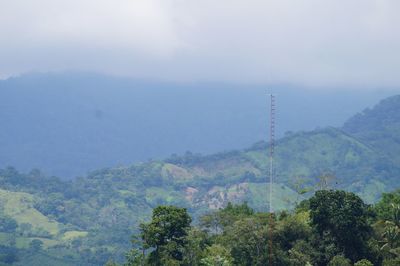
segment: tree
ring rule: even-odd
[[[175,263],[174,261],[183,261],[183,250],[186,244],[186,238],[189,227],[190,229],[191,218],[188,214],[186,209],[173,206],[159,206],[153,210],[152,219],[150,223],[141,224],[141,236],[145,249],[151,248],[155,249],[150,254],[148,260],[155,265],[165,265],[165,259],[169,263]]]
[[[119,266],[117,263],[111,260],[110,260],[106,262],[105,266]]]
[[[138,266],[142,264],[143,260],[144,259],[142,253],[141,255],[140,251],[134,248],[133,248],[125,255],[126,263],[125,261],[124,266]]]
[[[311,228],[308,222],[308,216],[306,212],[300,212],[293,215],[289,215],[280,221],[280,222],[277,226],[277,238],[281,245],[286,251],[292,248],[296,241],[303,239],[307,239],[311,232]]]
[[[25,236],[29,236],[31,234],[32,230],[32,225],[28,223],[21,223],[19,226],[18,230],[20,234],[20,235]]]
[[[385,252],[386,257],[393,258],[400,258],[400,228],[394,223],[390,221],[386,221],[385,223],[385,227],[383,235],[382,234],[383,240],[383,245],[381,248],[382,251]]]
[[[29,247],[30,245],[30,249],[35,252],[37,252],[41,250],[43,245],[43,242],[42,241],[38,239],[35,239],[31,241]]]
[[[266,222],[267,220],[265,216],[259,217],[255,216],[241,219],[232,224],[230,227],[226,227],[223,238],[219,241],[231,250],[231,255],[236,265],[262,265],[266,263],[267,259],[267,227]]]
[[[11,265],[15,262],[18,261],[17,251],[19,251],[14,247],[9,247],[1,245],[0,246],[0,265]]]
[[[390,193],[383,193],[382,195],[382,199],[375,205],[375,209],[377,213],[379,218],[383,220],[391,220],[393,219],[395,214],[394,212],[394,208],[397,207],[397,209],[400,210],[400,198],[400,189]],[[400,218],[400,215],[396,216]],[[400,211],[397,213],[399,214],[400,212]]]
[[[396,266],[400,265],[400,258],[396,259],[385,259],[382,264],[382,266]]]
[[[313,257],[316,257],[315,252],[315,251],[311,245],[307,242],[303,240],[298,240],[294,245],[288,252],[289,254],[289,262],[291,266],[305,266],[312,265]]]
[[[315,195],[310,199],[310,211],[311,223],[313,227],[320,236],[326,239],[331,239],[331,241],[345,256],[353,261],[368,257],[369,253],[367,242],[371,235],[372,229],[368,223],[370,213],[366,204],[355,194],[343,191],[324,190],[322,191],[317,191]]]
[[[306,179],[302,176],[297,175],[293,177],[291,183],[293,187],[293,189],[297,192],[296,196],[296,200],[294,201],[294,205],[296,206],[301,202],[300,200],[304,194],[305,194],[312,190],[312,187],[307,187],[306,184]]]
[[[352,265],[350,260],[345,257],[341,255],[336,255],[338,256],[334,256],[331,261],[326,265],[328,266],[350,266]]]
[[[247,202],[240,204],[236,205],[229,202],[226,207],[217,211],[212,212],[202,216],[200,220],[201,227],[207,231],[216,234],[222,232],[225,227],[230,226],[236,221],[246,217],[248,217],[254,214],[254,210],[248,206]]]
[[[216,211],[212,212],[211,212],[200,217],[200,225],[203,230],[209,233],[211,233],[215,235],[220,233],[223,230],[222,225],[221,217],[220,212]]]
[[[383,198],[376,206],[376,210],[383,219],[378,221],[375,225],[375,229],[380,233],[381,237],[380,241],[381,245],[380,249],[383,256],[388,259],[393,259],[400,258],[400,204],[396,203],[398,202],[396,195],[399,192],[385,194]]]
[[[0,232],[6,232],[8,233],[15,232],[15,231],[18,226],[17,222],[12,218],[8,216],[0,216]]]
[[[374,266],[369,260],[363,259],[359,261],[354,264],[354,266]]]
[[[216,244],[215,244],[205,250],[207,256],[201,260],[200,265],[209,266],[228,266],[232,265],[232,259],[228,250],[223,246]]]
[[[187,239],[187,243],[184,250],[184,264],[187,265],[200,265],[200,261],[204,256],[205,251],[209,244],[209,240],[206,232],[200,230],[194,227],[189,230],[188,235],[186,238]]]

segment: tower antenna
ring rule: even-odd
[[[274,171],[274,163],[275,141],[275,116],[276,108],[275,95],[270,94],[270,113],[269,136],[269,222],[268,231],[269,245],[268,243],[269,251],[268,257],[269,259],[269,265],[273,265],[273,234],[274,222],[273,211],[274,213],[273,204],[273,193]]]
[[[271,94],[270,97],[270,114],[269,141],[269,186],[269,213],[273,214],[273,192],[274,172],[274,162],[275,140],[275,112],[276,110],[275,95]]]

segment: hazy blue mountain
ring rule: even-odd
[[[278,135],[282,136],[285,131],[309,130],[329,125],[340,126],[351,114],[375,102],[378,95],[374,92],[341,92],[299,89],[288,86],[274,86],[273,89],[260,86],[233,86],[225,84],[178,84],[162,82],[151,82],[121,78],[115,78],[94,74],[65,73],[67,74],[34,74],[0,81],[0,123],[2,127],[0,134],[0,167],[11,165],[25,171],[38,168],[47,173],[65,177],[85,174],[89,170],[112,165],[127,164],[137,161],[145,161],[150,158],[162,158],[174,153],[180,154],[189,151],[204,153],[243,148],[265,138],[267,134],[268,116],[268,103],[267,92],[277,92],[278,111]],[[394,93],[388,90],[386,94]]]
[[[387,154],[389,159],[393,161],[395,164],[400,165],[400,95],[396,95],[385,99],[371,109],[366,109],[362,112],[357,114],[344,123],[343,129],[349,133],[372,146],[379,153]]]

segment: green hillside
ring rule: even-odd
[[[13,217],[19,225],[24,224],[29,224],[32,226],[32,230],[37,231],[42,231],[43,234],[47,235],[56,236],[59,232],[59,223],[53,220],[52,221],[33,207],[34,203],[34,196],[28,193],[5,191],[7,190],[0,189],[0,201],[2,208],[3,213],[8,216]]]
[[[137,229],[138,224],[149,219],[152,209],[161,204],[174,205],[187,208],[197,224],[199,215],[225,207],[229,202],[240,203],[245,201],[257,211],[266,211],[269,203],[268,164],[268,143],[260,142],[245,150],[227,152],[204,156],[188,152],[182,156],[172,156],[164,160],[139,163],[132,165],[101,169],[73,181],[62,181],[54,177],[45,177],[37,169],[23,175],[13,168],[0,169],[0,218],[5,223],[0,229],[0,247],[9,255],[12,249],[21,263],[31,260],[40,265],[97,265],[105,263],[111,257],[120,261],[124,260],[124,254],[129,248],[130,237]],[[289,209],[321,188],[339,188],[357,193],[368,203],[375,202],[382,193],[397,188],[400,169],[397,157],[400,152],[400,146],[396,146],[399,135],[397,129],[400,119],[398,112],[384,110],[397,110],[400,106],[399,96],[384,100],[375,108],[349,120],[342,129],[328,128],[288,134],[277,141],[275,158],[276,178],[273,188],[273,203],[275,211]],[[369,124],[377,124],[381,113],[387,113],[381,134],[374,134]]]
[[[343,130],[375,148],[375,150],[385,155],[388,155],[388,158],[394,161],[398,166],[400,163],[400,152],[399,154],[400,146],[400,95],[390,97],[383,100],[372,109],[367,109],[349,119],[343,126]]]

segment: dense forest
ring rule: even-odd
[[[195,226],[191,226],[191,218],[185,209],[172,206],[159,206],[154,209],[151,221],[140,225],[140,233],[132,237],[133,248],[126,255],[125,266],[146,265],[227,265],[274,265],[291,266],[317,265],[340,266],[369,266],[378,265],[391,266],[400,265],[400,190],[392,193],[385,193],[380,201],[374,205],[367,205],[354,193],[335,190],[319,190],[310,199],[300,202],[292,212],[284,211],[272,214],[260,212],[256,212],[245,203],[238,205],[229,204],[224,208],[203,215]],[[108,266],[119,265],[109,260]]]
[[[187,209],[187,223],[191,219],[193,228],[185,228],[189,237],[192,230],[204,235],[204,250],[216,250],[210,246],[216,245],[227,257],[227,263],[238,263],[230,243],[239,243],[243,240],[228,240],[238,228],[230,228],[234,224],[258,223],[260,230],[268,230],[267,208],[268,204],[268,143],[260,142],[246,149],[207,155],[193,154],[173,155],[163,160],[155,160],[93,171],[86,176],[67,181],[53,176],[47,176],[37,169],[24,173],[11,166],[0,169],[0,260],[3,264],[28,265],[102,265],[111,259],[117,263],[124,263],[126,252],[131,248],[130,237],[137,234],[135,248],[145,247],[146,260],[150,262],[155,246],[143,236],[144,226],[151,221],[152,213],[161,205]],[[395,96],[384,100],[371,110],[366,110],[350,119],[340,128],[329,127],[307,132],[289,132],[276,142],[276,182],[273,186],[275,211],[274,221],[275,253],[284,260],[275,263],[287,263],[297,251],[312,265],[326,263],[334,257],[319,258],[324,251],[318,250],[315,243],[326,242],[326,254],[345,257],[353,263],[361,259],[367,259],[374,263],[388,262],[392,257],[380,250],[373,259],[371,247],[383,248],[383,233],[387,228],[395,237],[397,227],[386,227],[392,220],[388,209],[392,202],[387,203],[385,216],[379,209],[379,203],[387,197],[397,197],[398,192],[384,196],[399,187],[400,167],[398,163],[398,134],[400,127],[400,96]],[[356,194],[342,194],[361,206],[354,214],[365,218],[359,226],[368,228],[369,232],[360,231],[360,242],[370,244],[363,254],[350,254],[339,239],[337,231],[324,236],[326,228],[317,226],[318,222],[314,220],[312,202],[307,200],[317,197],[323,191],[330,189],[343,190]],[[279,241],[279,228],[293,220],[301,220],[298,225],[308,232],[289,243]],[[246,208],[247,216],[241,214],[226,225],[220,224],[206,229],[205,221],[221,214],[227,209]],[[206,260],[208,254],[196,255],[199,261]],[[240,262],[239,265],[250,265],[257,262]],[[131,260],[135,260],[138,255],[134,255]],[[378,126],[384,120],[384,125]],[[247,202],[246,206],[240,204]]]

